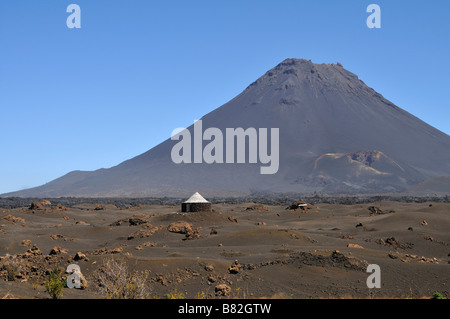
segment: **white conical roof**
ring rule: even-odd
[[[193,194],[189,199],[184,202],[186,203],[209,203],[204,197],[197,192]]]

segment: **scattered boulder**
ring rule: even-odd
[[[65,241],[67,240],[65,236],[60,234],[54,234],[50,236],[52,240],[56,240],[61,239]]]
[[[386,211],[381,210],[379,207],[373,206],[368,207],[368,209],[370,212],[370,216],[386,214],[393,213],[395,213],[396,212],[392,210]]]
[[[370,216],[376,215],[383,214],[383,211],[379,208],[375,206],[371,206],[367,208],[370,212]]]
[[[179,222],[175,222],[170,224],[167,229],[170,232],[185,234],[190,233],[188,232],[193,232],[194,229],[192,224],[191,224],[187,222],[181,221]]]
[[[27,250],[27,252],[22,255],[23,258],[27,258],[33,256],[38,256],[43,255],[42,251],[35,245],[32,246],[32,247]]]
[[[45,209],[50,207],[51,206],[51,202],[47,200],[43,200],[41,201],[36,201],[32,202],[29,208],[31,210],[45,210]]]
[[[225,284],[219,284],[215,286],[215,292],[216,296],[226,296],[230,295],[231,291],[231,287]]]
[[[446,246],[447,246],[447,243],[443,241],[438,240],[433,237],[429,235],[425,235],[427,236],[424,236],[424,239],[431,242],[440,244]]]
[[[66,211],[70,209],[60,204],[57,205],[52,208],[59,211]]]
[[[388,256],[392,259],[399,259],[400,261],[408,263],[413,261],[422,263],[426,263],[439,264],[439,262],[437,258],[430,258],[422,256],[420,256],[412,254],[389,253]]]
[[[31,246],[31,244],[32,244],[30,240],[22,240],[21,244],[24,246]]]
[[[289,236],[290,239],[294,239],[297,240],[301,238],[297,235],[298,234],[293,233],[290,233]]]
[[[304,210],[308,209],[308,204],[306,202],[300,201],[298,201],[293,203],[287,207],[286,206],[286,210],[295,210],[299,209],[303,211],[306,211]]]
[[[57,266],[61,265],[61,257],[57,255],[44,255],[38,247],[34,245],[23,254],[0,256],[0,279],[9,280],[11,272],[8,273],[8,269],[3,269],[9,264],[14,267],[14,280],[25,281],[29,280],[29,278],[38,278],[42,281]]]
[[[214,270],[214,266],[212,265],[207,265],[203,268],[207,271],[213,271]]]
[[[128,220],[130,226],[135,226],[149,223],[148,216],[144,214],[138,214],[136,215],[131,216]]]
[[[127,239],[129,240],[137,238],[147,238],[152,236],[155,232],[159,230],[159,228],[150,224],[145,224],[143,228],[129,235]]]
[[[422,226],[424,226],[428,225],[428,222],[425,220],[424,219],[421,223]]]
[[[331,258],[333,265],[343,265],[345,269],[346,268],[357,270],[363,270],[367,269],[368,264],[365,260],[361,260],[351,257],[345,255],[339,251],[337,250],[336,250],[331,253]]]
[[[141,250],[145,248],[143,247],[156,247],[156,243],[152,242],[146,242],[134,248],[137,250]]]
[[[56,247],[53,247],[49,253],[49,255],[53,255],[66,254],[68,253],[68,250],[60,247],[58,246],[54,246]]]
[[[395,237],[390,237],[385,240],[381,239],[374,240],[378,244],[392,247],[396,249],[411,249],[413,245],[412,243],[404,243],[395,239]]]
[[[232,265],[228,267],[228,272],[231,274],[236,274],[240,272],[241,266],[238,261],[239,260],[235,260],[233,264]]]
[[[94,255],[100,255],[113,254],[117,254],[122,252],[124,248],[120,247],[109,249],[108,249],[105,247],[103,248],[97,249],[91,253]]]
[[[392,259],[397,259],[400,257],[398,255],[393,253],[389,253],[388,256],[389,257]]]
[[[200,237],[199,231],[203,228],[198,228],[194,229],[194,226],[190,223],[183,221],[179,221],[181,222],[175,222],[170,224],[167,229],[170,232],[185,234],[185,239],[189,240],[192,239],[196,239]]]
[[[81,252],[77,252],[75,256],[73,258],[74,261],[89,261],[89,260],[85,254]]]
[[[158,276],[155,280],[155,281],[160,283],[164,286],[168,286],[168,282],[169,283],[167,279],[162,276]]]
[[[123,248],[122,247],[118,247],[116,248],[110,249],[109,252],[111,254],[117,254],[122,252],[123,250]]]
[[[350,253],[347,255],[337,250],[330,252],[325,252],[322,254],[316,251],[312,252],[302,251],[289,254],[288,258],[277,259],[257,264],[248,264],[241,266],[247,270],[253,270],[258,268],[280,264],[291,264],[301,268],[305,266],[323,267],[325,268],[332,267],[336,267],[359,271],[366,271],[368,265],[369,265],[367,261],[350,256]]]
[[[213,283],[217,281],[217,277],[213,275],[209,275],[211,276],[208,276],[208,284],[209,284]]]
[[[229,221],[237,223],[238,222],[236,218],[232,216],[229,216],[228,219]]]
[[[22,225],[25,225],[25,220],[23,218],[17,217],[9,214],[1,218],[4,220],[12,222],[14,224],[18,223],[22,223]]]
[[[200,227],[199,227],[195,229],[191,232],[186,233],[185,238],[185,240],[197,239],[200,238],[200,235],[199,231],[203,229]]]
[[[347,246],[347,247],[352,248],[357,248],[362,249],[363,247],[361,245],[349,243]]]
[[[267,206],[265,205],[260,204],[256,204],[251,206],[250,206],[245,209],[247,211],[267,211],[269,210]]]
[[[149,223],[149,216],[145,214],[136,214],[129,217],[123,218],[109,225],[112,226],[119,226],[125,223],[126,223],[130,226],[137,226],[147,224]]]
[[[413,256],[412,258],[420,259],[419,260],[420,262],[431,263],[435,264],[439,264],[438,259],[434,257],[432,258],[428,258],[423,256],[419,257],[420,256],[406,254],[406,257],[410,257]]]

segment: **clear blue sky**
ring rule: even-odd
[[[305,58],[317,63],[333,63],[338,62],[392,102],[444,132],[450,134],[450,103],[448,97],[450,89],[450,1],[334,0],[303,1],[299,0],[182,0],[176,1],[132,0],[0,0],[0,7],[0,193],[36,186],[50,181],[73,170],[92,170],[114,166],[151,148],[169,137],[173,129],[190,125],[196,119],[229,101],[260,76],[286,58]],[[371,2],[381,6],[381,29],[368,29],[366,8]],[[66,8],[73,2],[81,7],[81,29],[68,29]]]

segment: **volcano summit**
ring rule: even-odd
[[[282,192],[311,193],[317,191],[330,193],[366,193],[403,191],[430,178],[450,175],[450,137],[398,107],[367,86],[354,74],[348,71],[340,64],[315,64],[308,60],[286,59],[258,79],[232,100],[201,118],[204,129],[212,127],[225,132],[227,128],[279,128],[279,168],[276,174],[268,175],[260,174],[260,165],[249,161],[226,163],[174,163],[171,159],[171,152],[177,141],[169,139],[146,152],[109,169],[102,169],[90,172],[75,171],[42,186],[7,194],[2,196],[44,197],[77,196],[81,197],[146,196],[185,196],[197,191],[209,196],[213,195],[224,196],[248,195],[252,192]],[[194,125],[186,129],[194,134]]]

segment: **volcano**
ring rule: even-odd
[[[354,194],[404,191],[430,178],[450,175],[450,137],[396,106],[364,83],[354,74],[348,71],[340,64],[317,64],[301,59],[286,59],[247,87],[243,92],[227,103],[201,118],[204,129],[212,126],[225,132],[227,128],[279,128],[279,168],[275,174],[260,174],[260,163],[174,163],[171,158],[171,150],[177,142],[170,138],[146,152],[111,168],[92,171],[74,171],[42,186],[3,195],[25,197],[134,197],[157,196],[186,196],[198,191],[208,196],[240,196],[258,192],[281,193],[304,193],[325,192],[331,194]],[[188,130],[193,133],[193,124]]]

